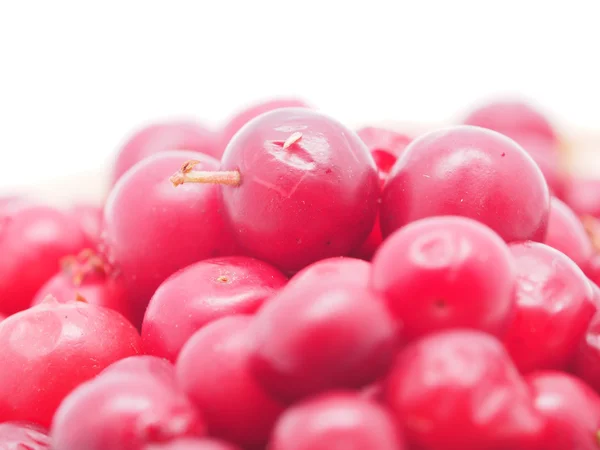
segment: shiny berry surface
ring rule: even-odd
[[[6,422],[0,424],[0,449],[5,450],[52,450],[50,439],[47,434],[46,430],[34,424],[25,422]]]
[[[514,299],[513,294],[516,278],[516,270],[509,248],[498,235],[486,226],[469,218],[454,216],[425,218],[411,223],[392,234],[383,244],[374,257],[371,286],[384,297],[390,310],[402,325],[404,336],[409,340],[440,329],[471,327],[497,335],[504,332],[512,316]]]
[[[326,283],[333,286],[339,283],[345,284],[349,283],[364,287],[369,286],[371,274],[371,264],[361,259],[346,257],[334,257],[321,260],[306,267],[294,275],[288,282],[288,286],[300,284],[308,285],[318,283]]]
[[[297,404],[289,408],[280,418],[275,427],[269,447],[270,450],[327,450],[339,448],[346,450],[405,450],[399,430],[389,413],[382,407],[353,393],[329,393]]]
[[[144,351],[149,354],[160,356],[174,361],[185,342],[198,330],[215,319],[234,314],[252,314],[271,296],[287,283],[287,278],[275,268],[261,261],[249,257],[235,256],[210,259],[193,264],[171,276],[157,289],[150,302],[146,311],[142,327],[142,339]]]
[[[600,393],[600,314],[597,312],[591,320],[585,333],[577,347],[572,364],[573,372],[590,386]]]
[[[546,236],[550,199],[549,190],[542,173],[530,156],[515,142],[499,133],[481,128],[468,126],[457,126],[428,133],[413,141],[402,153],[392,170],[383,192],[380,217],[384,238],[405,224],[422,218],[441,215],[458,215],[472,218],[492,228],[507,242],[529,240],[542,241]]]
[[[578,216],[589,215],[600,219],[600,180],[592,178],[578,177],[573,177],[567,185],[565,196],[565,201],[573,210]]]
[[[515,314],[504,337],[504,344],[519,369],[523,372],[547,369],[565,369],[584,334],[595,311],[591,284],[578,266],[562,253],[544,244],[529,242],[509,245],[516,264],[517,270],[517,281],[515,293]]]
[[[144,447],[143,450],[240,450],[238,447],[226,442],[207,438],[181,438],[161,444],[151,444]]]

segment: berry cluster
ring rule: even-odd
[[[414,138],[383,128],[365,128],[355,132],[297,99],[268,101],[238,114],[219,133],[192,122],[165,122],[142,129],[121,148],[114,167],[112,188],[102,207],[80,205],[62,211],[19,196],[0,200],[0,449],[109,450],[589,450],[600,448],[600,218],[600,181],[579,179],[562,169],[562,141],[545,116],[526,103],[495,102],[475,110],[459,124]]]

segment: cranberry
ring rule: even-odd
[[[197,123],[189,121],[168,121],[151,124],[137,131],[123,146],[119,151],[113,169],[113,184],[127,171],[137,163],[148,157],[164,151],[184,150],[203,153],[219,159],[224,149],[220,144],[216,134]]]
[[[593,255],[594,251],[591,241],[581,221],[567,205],[557,198],[552,198],[551,203],[548,230],[544,243],[562,252],[573,260],[582,270],[586,271],[589,263]]]
[[[80,204],[73,207],[71,211],[87,239],[88,245],[90,248],[94,248],[99,244],[102,225],[102,207],[89,204]]]
[[[220,172],[195,172],[189,164],[171,178],[175,185],[188,182],[220,183],[225,213],[238,242],[248,255],[267,261],[286,272],[294,272],[313,262],[328,257],[346,255],[365,240],[374,223],[377,210],[378,182],[375,164],[366,147],[355,134],[333,119],[311,110],[290,108],[277,110],[259,116],[242,129],[229,144],[223,156]]]
[[[205,426],[199,414],[184,394],[177,388],[172,366],[170,374],[165,367],[160,367],[161,372],[150,372],[144,374],[142,364],[128,362],[127,367],[109,368],[94,379],[80,385],[68,395],[57,410],[53,420],[51,433],[54,445],[59,449],[114,450],[141,450],[151,443],[160,443],[184,436],[202,436],[205,431]],[[152,366],[147,362],[143,362],[148,367]]]
[[[62,270],[47,281],[40,289],[34,297],[32,304],[36,305],[44,301],[48,295],[54,296],[61,304],[78,299],[83,299],[91,304],[111,308],[132,319],[129,302],[120,279],[116,277],[99,257],[90,250],[83,250],[79,255],[66,257],[62,261]]]
[[[22,422],[6,422],[0,424],[0,448],[4,450],[51,450],[51,444],[50,439],[44,429],[34,424]]]
[[[499,132],[512,138],[526,134],[542,137],[552,142],[557,142],[558,138],[552,126],[546,117],[532,105],[526,102],[518,101],[494,101],[480,107],[471,112],[468,117],[464,120],[465,124],[477,126],[490,129]]]
[[[354,283],[292,283],[267,302],[254,318],[254,349],[251,360],[252,370],[263,386],[283,401],[292,401],[333,388],[360,388],[378,379],[389,367],[397,346],[397,326],[387,311],[382,298],[366,288]]]
[[[221,132],[221,146],[224,150],[235,134],[245,125],[253,119],[263,114],[277,109],[286,108],[311,108],[308,104],[301,100],[296,98],[278,98],[274,99],[269,99],[249,106],[239,111],[230,119]]]
[[[144,450],[240,450],[232,444],[212,439],[202,438],[182,438],[162,444],[152,444],[144,447]]]
[[[384,296],[391,311],[403,327],[403,331],[407,339],[412,339],[440,329],[456,327],[473,327],[499,336],[505,329],[513,311],[513,294],[516,278],[515,266],[507,246],[497,234],[484,225],[469,218],[453,216],[422,219],[411,223],[392,234],[383,244],[375,256],[373,263],[372,287]]]
[[[125,358],[113,363],[104,369],[100,374],[104,378],[110,375],[136,377],[149,377],[160,380],[164,383],[174,385],[176,384],[174,364],[163,358],[149,355],[136,355]]]
[[[256,382],[249,371],[250,339],[249,326],[252,318],[248,316],[229,316],[210,323],[195,333],[183,347],[176,364],[177,376],[180,385],[203,414],[207,422],[211,435],[229,440],[245,448],[264,448],[271,429],[282,408],[277,402],[270,398]]]
[[[573,360],[573,372],[597,391],[600,392],[600,312],[597,312],[592,319],[589,324],[585,334],[580,341]]]
[[[545,237],[548,219],[550,198],[547,185],[537,165],[518,144],[496,132],[476,127],[458,126],[428,133],[412,142],[404,151],[392,170],[383,192],[380,216],[382,231],[385,238],[400,226],[418,219],[438,215],[456,215],[469,217],[479,221],[493,229],[507,242],[531,239],[541,241]]]
[[[147,308],[142,327],[142,342],[146,353],[164,357],[174,361],[182,347],[192,334],[208,323],[218,318],[234,314],[253,314],[267,299],[287,282],[287,278],[276,269],[269,265],[258,260],[246,257],[235,256],[205,260],[187,267],[168,278],[156,291]]]
[[[564,450],[568,449],[587,450],[597,450],[599,445],[598,440],[600,428],[600,398],[582,381],[572,376],[558,372],[539,372],[526,377],[535,397],[535,406],[547,422],[545,438],[543,442],[542,450]]]
[[[71,216],[62,211],[46,206],[20,202],[17,206],[3,209],[0,213],[0,290],[0,313],[11,314],[29,307],[36,292],[59,269],[59,260],[66,255],[79,252],[86,244],[85,236]]]
[[[565,201],[574,211],[578,216],[586,215],[590,215],[594,217],[600,217],[600,179],[584,178],[572,178],[567,185],[564,197]]]
[[[46,302],[11,316],[0,323],[0,417],[0,421],[26,420],[48,427],[54,411],[65,396],[80,383],[93,377],[114,361],[139,353],[141,345],[140,338],[135,328],[119,314],[109,309],[75,301],[61,305],[54,298],[49,298]]]
[[[515,315],[504,337],[504,343],[518,368],[523,372],[546,369],[564,369],[582,337],[595,311],[592,286],[579,267],[564,254],[544,244],[529,242],[509,245],[516,263],[517,269],[516,302]]]
[[[218,162],[211,157],[188,151],[173,151],[158,154],[141,162],[129,171],[114,188],[109,197],[104,210],[104,250],[110,263],[119,273],[128,292],[129,301],[135,311],[135,324],[141,323],[146,306],[157,287],[169,276],[181,268],[200,260],[232,253],[234,245],[221,216],[218,186],[189,184],[175,191],[169,181],[169,176],[189,158],[197,158],[199,166],[210,170],[218,168]]]
[[[398,430],[388,412],[380,406],[353,393],[329,393],[290,407],[279,419],[273,433],[269,448],[271,450],[323,450],[338,449],[351,450],[401,450],[406,448],[402,442]]]
[[[533,401],[527,388],[500,342],[489,334],[474,330],[453,329],[431,334],[412,343],[400,353],[387,383],[386,398],[396,417],[399,425],[403,427],[409,447],[427,450],[470,449],[501,450],[530,448],[542,435],[544,422],[533,406]]]
[[[350,283],[365,287],[369,286],[371,274],[371,264],[363,260],[349,257],[333,257],[318,261],[306,267],[294,275],[288,283],[288,286],[303,284],[326,283],[331,286],[341,283],[347,284]]]

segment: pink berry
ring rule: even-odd
[[[271,99],[251,105],[239,111],[230,119],[221,132],[221,146],[224,150],[230,141],[237,132],[249,122],[255,118],[263,114],[277,109],[286,108],[310,108],[310,106],[302,100],[294,98],[278,98],[276,99]]]
[[[600,313],[597,312],[592,319],[589,324],[585,334],[580,341],[574,355],[572,367],[574,373],[598,392],[600,392]]]
[[[190,182],[220,184],[224,211],[237,241],[247,254],[270,263],[286,272],[294,272],[319,259],[348,254],[365,240],[373,225],[377,211],[378,179],[375,164],[366,147],[355,134],[333,119],[308,109],[288,108],[266,113],[256,118],[236,134],[225,151],[219,172],[192,171],[189,164],[171,178],[175,185]]]
[[[5,208],[0,214],[0,312],[8,315],[29,307],[36,292],[43,284],[58,271],[60,259],[67,255],[77,253],[86,246],[86,239],[78,224],[69,214],[51,207],[27,203],[19,203],[16,207]]]
[[[594,251],[591,241],[582,222],[568,206],[560,200],[553,196],[551,203],[547,234],[544,243],[560,251],[572,259],[583,271],[587,271],[588,265],[593,255]]]
[[[74,206],[71,211],[87,239],[88,244],[90,248],[96,248],[98,242],[99,244],[102,225],[102,207],[89,204],[80,204]]]
[[[149,355],[135,355],[120,360],[113,363],[104,369],[100,374],[103,378],[114,375],[121,377],[149,377],[163,382],[163,383],[175,385],[176,383],[174,365],[166,359]]]
[[[326,283],[331,286],[335,285],[339,283],[346,284],[355,284],[362,287],[368,287],[370,282],[371,272],[371,264],[363,260],[349,257],[333,257],[318,261],[306,267],[294,275],[288,283],[288,286],[303,284],[307,285],[318,283]]]
[[[255,259],[239,256],[216,258],[198,262],[176,273],[166,280],[156,291],[147,308],[142,327],[142,343],[146,353],[167,358],[174,361],[185,342],[198,330],[211,321],[226,316],[236,314],[253,314],[264,302],[287,282],[287,278],[272,266]]]
[[[234,245],[221,214],[218,186],[191,184],[175,190],[169,181],[169,176],[188,159],[196,158],[198,166],[210,170],[218,168],[218,161],[211,157],[188,151],[173,151],[158,154],[141,162],[129,171],[112,190],[104,210],[104,250],[110,263],[119,273],[128,292],[129,301],[135,313],[135,325],[141,323],[146,306],[157,287],[169,276],[181,268],[200,260],[232,253]]]
[[[161,372],[158,376],[154,373],[143,374],[139,366],[136,371],[129,362],[129,367],[109,370],[102,373],[96,378],[80,385],[68,395],[57,410],[53,420],[51,433],[54,445],[59,449],[114,450],[143,450],[148,444],[166,442],[183,436],[202,436],[205,432],[205,426],[199,414],[184,394],[177,388],[173,372],[168,376]]]
[[[254,337],[254,349],[251,360],[253,372],[261,384],[274,395],[284,401],[290,402],[331,389],[360,388],[376,380],[386,372],[392,361],[397,345],[397,326],[387,311],[383,299],[363,286],[351,283],[301,283],[295,284],[291,283],[266,303],[257,314],[253,323]]]
[[[595,310],[591,285],[579,267],[564,254],[544,244],[531,242],[510,244],[510,249],[516,263],[517,274],[515,314],[504,337],[504,343],[516,365],[522,372],[549,369],[564,369],[568,363],[584,334]]]
[[[600,179],[574,178],[567,184],[564,196],[565,202],[569,205],[578,216],[589,215],[596,217],[600,217]]]
[[[34,424],[22,422],[6,422],[0,424],[0,449],[7,450],[51,450],[51,443],[46,431],[42,428]]]
[[[383,244],[373,260],[372,287],[386,299],[389,309],[403,327],[403,333],[407,339],[412,339],[437,330],[456,327],[476,328],[497,335],[501,335],[512,316],[513,306],[513,294],[516,278],[516,270],[508,247],[497,234],[484,225],[469,218],[452,216],[422,219],[411,223],[392,234]]]
[[[249,326],[252,318],[248,316],[229,316],[210,323],[195,333],[183,347],[176,364],[177,376],[180,385],[202,413],[206,420],[210,434],[216,437],[223,438],[249,449],[262,449],[267,440],[272,427],[282,408],[279,404],[268,396],[253,378],[249,370],[250,342],[252,337],[249,331]]]
[[[506,450],[511,449],[527,449],[540,438],[543,428],[543,421],[533,406],[533,401],[525,384],[499,341],[489,334],[478,331],[455,329],[431,334],[412,343],[400,353],[388,381],[386,391],[387,401],[395,414],[398,425],[403,427],[409,448],[428,450],[468,449]]]
[[[444,215],[456,215],[470,217],[492,228],[506,241],[543,240],[546,234],[550,199],[548,187],[537,165],[518,144],[497,132],[469,126],[458,126],[428,133],[412,142],[404,151],[392,170],[383,192],[380,218],[384,238],[407,223],[426,217]]]
[[[600,397],[580,380],[570,375],[559,372],[539,372],[526,377],[535,398],[535,405],[546,421],[546,435],[540,448],[544,450],[564,450],[568,449],[589,450],[596,450],[598,446],[598,439],[600,428]]]
[[[227,442],[204,438],[183,438],[175,440],[162,444],[152,444],[147,446],[142,450],[239,450],[239,448]]]
[[[279,419],[273,433],[269,446],[269,450],[329,450],[333,449],[356,450],[402,450],[406,448],[402,442],[399,432],[388,412],[380,406],[353,393],[330,393],[300,403],[289,408]]]
[[[464,122],[466,124],[490,129],[501,133],[512,138],[526,134],[538,136],[546,139],[552,142],[557,142],[558,138],[552,126],[546,117],[532,105],[521,101],[495,101],[482,106],[471,112]]]
[[[62,399],[76,386],[93,377],[114,361],[140,352],[141,341],[136,329],[119,314],[109,309],[74,301],[60,305],[55,299],[49,298],[46,302],[11,316],[0,323],[0,417],[0,421],[29,421],[49,427],[52,416]]]
[[[129,139],[119,151],[113,169],[113,184],[134,165],[146,158],[165,151],[182,150],[202,153],[219,159],[224,149],[221,145],[216,134],[197,123],[189,121],[168,121],[151,124],[139,130],[133,135]]]

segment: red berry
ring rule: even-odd
[[[562,252],[573,260],[583,271],[587,271],[588,265],[593,255],[594,251],[591,241],[582,222],[568,206],[560,200],[556,198],[552,198],[551,203],[547,234],[544,243]]]
[[[362,287],[368,287],[370,282],[371,272],[371,264],[363,260],[349,257],[333,257],[318,261],[306,267],[294,275],[288,283],[288,286],[303,284],[308,285],[318,283],[326,283],[331,286],[338,284],[355,284]]]
[[[168,278],[157,290],[148,305],[142,327],[142,340],[145,352],[151,354],[167,358],[174,361],[185,342],[198,330],[211,321],[226,316],[236,314],[252,314],[272,295],[287,282],[287,278],[276,269],[261,261],[246,257],[236,256],[205,260],[187,267]]]
[[[564,254],[544,244],[529,242],[509,245],[516,263],[517,274],[515,315],[504,337],[504,344],[519,369],[523,372],[547,369],[560,369],[565,368],[582,338],[595,310],[591,285],[579,267]]]
[[[109,309],[78,302],[60,304],[50,297],[46,302],[11,316],[0,323],[0,417],[0,421],[23,420],[49,426],[54,411],[65,396],[79,384],[93,377],[114,361],[139,353],[141,345],[140,338],[135,328],[119,314]]]
[[[351,283],[292,283],[267,302],[254,318],[254,349],[251,362],[253,372],[262,385],[277,397],[289,402],[331,389],[359,388],[379,379],[389,367],[397,346],[397,326],[387,311],[382,298],[364,287]]]
[[[580,216],[585,215],[590,215],[594,217],[600,217],[600,179],[572,178],[566,187],[564,198],[565,202],[571,207],[576,214]]]
[[[106,377],[110,375],[136,377],[150,377],[166,383],[176,385],[174,365],[164,358],[148,355],[135,355],[120,360],[111,364],[102,371],[99,376]]]
[[[4,208],[0,215],[0,312],[8,315],[29,307],[36,292],[44,283],[56,273],[59,268],[59,260],[66,255],[77,253],[86,245],[86,239],[78,224],[71,215],[51,207],[19,202],[9,208]]]
[[[388,412],[380,406],[353,393],[331,393],[291,406],[279,419],[273,433],[269,446],[269,450],[329,450],[333,449],[356,450],[401,450],[406,448],[402,442],[398,430]]]
[[[191,184],[175,190],[169,181],[169,176],[188,159],[197,158],[198,165],[211,171],[218,167],[218,161],[211,157],[188,151],[173,151],[158,154],[139,163],[120,180],[111,192],[104,211],[104,244],[109,262],[121,275],[128,293],[129,301],[136,313],[136,324],[141,323],[146,306],[157,287],[169,276],[181,268],[200,260],[232,253],[234,245],[221,216],[218,186]]]
[[[6,422],[0,424],[0,449],[5,450],[51,450],[51,444],[50,439],[44,429],[34,424],[21,422]]]
[[[194,122],[188,121],[156,122],[139,130],[123,145],[119,151],[113,169],[113,184],[126,172],[137,163],[148,157],[164,151],[184,150],[203,153],[219,159],[224,149],[218,140],[217,134]]]
[[[412,142],[404,151],[392,170],[383,192],[380,218],[384,238],[405,224],[421,218],[439,215],[456,215],[470,217],[492,228],[507,242],[531,239],[539,241],[544,239],[547,227],[550,198],[548,188],[541,172],[535,163],[519,145],[501,134],[480,128],[467,126],[458,126],[428,133]]]
[[[182,438],[162,444],[152,444],[144,447],[144,450],[240,450],[232,444],[207,438]]]
[[[552,142],[557,142],[558,138],[552,126],[546,117],[532,105],[525,102],[517,101],[494,101],[480,107],[471,112],[468,117],[464,120],[464,124],[477,126],[490,129],[501,133],[512,138],[526,134],[538,136],[546,139]]]
[[[375,256],[373,263],[372,287],[386,299],[389,308],[403,327],[403,334],[409,340],[443,328],[464,327],[475,328],[498,335],[504,331],[510,319],[513,308],[513,293],[516,277],[516,270],[508,247],[497,234],[487,227],[469,218],[450,216],[422,219],[411,223],[392,234],[383,244]]]
[[[596,313],[589,324],[585,334],[580,341],[573,360],[572,368],[574,373],[597,391],[600,392],[600,313]]]
[[[235,134],[244,126],[253,119],[263,114],[277,109],[286,108],[310,108],[310,106],[302,100],[294,98],[280,98],[276,99],[272,99],[257,103],[239,111],[230,119],[221,132],[221,145],[224,150]]]
[[[252,318],[248,316],[229,316],[210,323],[194,334],[183,347],[176,364],[178,382],[205,417],[210,434],[233,442],[245,448],[264,448],[271,429],[282,408],[279,404],[269,397],[256,382],[249,371],[250,339],[249,326]]]
[[[71,211],[87,239],[88,246],[91,248],[96,248],[98,242],[99,244],[102,225],[102,207],[85,204],[81,204],[73,207]]]
[[[396,416],[398,425],[403,427],[409,447],[427,450],[470,449],[503,450],[533,448],[529,446],[538,440],[543,430],[543,422],[533,406],[533,401],[525,384],[499,341],[484,332],[455,329],[429,335],[411,344],[400,353],[387,383],[386,396],[389,404]]]
[[[375,164],[366,147],[355,134],[333,119],[308,109],[289,108],[273,111],[256,118],[246,126],[232,139],[223,156],[220,172],[195,172],[187,165],[171,178],[175,185],[188,182],[222,184],[221,189],[225,215],[238,242],[248,255],[267,261],[286,272],[294,272],[313,262],[327,257],[347,255],[365,240],[373,225],[377,211],[378,181]]]
[[[128,361],[126,366],[109,368],[94,379],[82,384],[68,395],[57,410],[53,420],[51,434],[56,449],[116,450],[141,450],[151,443],[161,443],[185,436],[202,436],[205,432],[205,426],[198,412],[176,385],[173,367],[161,367],[155,362],[144,361],[140,363]],[[153,370],[145,373],[144,368]]]
[[[582,381],[572,376],[558,372],[541,372],[530,375],[527,379],[535,398],[535,405],[546,421],[546,435],[542,446],[543,450],[564,450],[568,449],[587,450],[597,450],[599,445],[600,421],[600,398]]]

